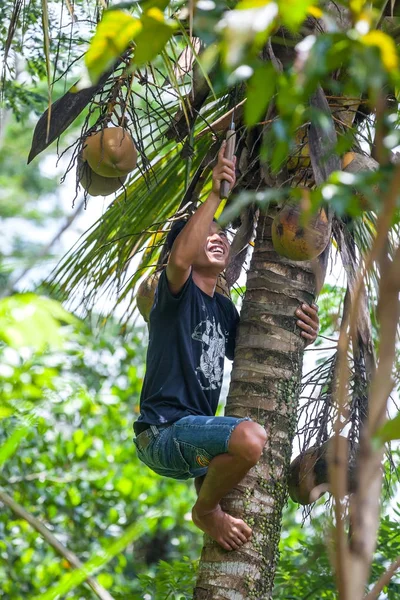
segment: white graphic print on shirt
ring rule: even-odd
[[[220,324],[216,325],[214,317],[211,322],[206,316],[206,320],[202,321],[196,326],[192,336],[193,339],[201,342],[202,346],[202,353],[200,359],[200,364],[196,370],[202,373],[208,383],[208,387],[203,386],[200,380],[200,384],[203,390],[217,389],[221,387],[223,372],[223,361],[225,354],[225,337],[221,329]]]

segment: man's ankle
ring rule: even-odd
[[[199,517],[205,516],[214,512],[221,509],[219,503],[215,505],[216,504],[212,505],[205,503],[197,501],[193,507],[193,510],[195,514]]]

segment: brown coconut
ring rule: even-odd
[[[136,167],[137,161],[137,151],[133,140],[128,131],[121,127],[109,127],[96,132],[86,138],[82,155],[94,172],[103,177],[110,177],[115,178],[124,177]]]
[[[83,188],[92,196],[106,196],[115,192],[122,186],[126,179],[126,176],[115,178],[102,177],[93,171],[88,164],[80,156],[78,159],[78,179]]]
[[[317,214],[311,216],[307,222],[302,223],[302,212],[299,205],[286,204],[275,217],[272,224],[272,239],[275,250],[279,254],[294,261],[304,261],[311,260],[319,256],[326,248],[330,240],[331,232],[331,228],[326,211],[322,207]]]
[[[315,501],[329,490],[329,464],[332,459],[332,454],[334,450],[334,438],[331,438],[318,447],[312,447],[303,452],[293,460],[290,466],[288,481],[289,494],[292,500],[302,505],[306,505]],[[353,493],[356,487],[356,471],[355,456],[351,456],[349,461],[347,470],[348,492]],[[346,438],[340,436],[339,443],[347,444]],[[320,490],[315,490],[318,486]]]
[[[138,289],[136,300],[138,309],[143,318],[147,323],[149,322],[150,312],[154,302],[154,297],[157,287],[160,275],[160,272],[155,272],[142,281]]]

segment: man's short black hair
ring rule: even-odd
[[[172,251],[171,250],[175,240],[183,229],[188,221],[187,219],[181,219],[174,222],[170,230],[167,235],[166,244],[168,252]],[[219,223],[214,217],[213,222]]]

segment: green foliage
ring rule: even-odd
[[[400,412],[395,418],[388,420],[374,436],[375,441],[378,445],[382,445],[388,442],[400,439]]]
[[[256,124],[265,114],[268,105],[275,91],[276,72],[271,64],[265,64],[259,66],[254,72],[248,83],[247,96],[247,100],[245,106],[245,118],[247,125],[251,126]]]
[[[61,325],[65,324],[77,326],[78,320],[62,308],[58,302],[45,297],[38,297],[31,293],[27,293],[13,296],[0,300],[0,341],[4,342],[9,346],[14,348],[27,347],[40,351],[47,347],[53,349],[60,346],[65,338]]]
[[[97,548],[93,557],[89,559],[83,567],[63,576],[60,582],[43,594],[42,592],[32,600],[56,600],[67,593],[73,590],[85,581],[88,576],[92,575],[109,563],[116,555],[121,553],[130,543],[138,541],[144,531],[151,531],[151,526],[162,515],[153,515],[145,520],[139,521],[131,525],[114,541],[106,547],[101,549]],[[103,582],[109,587],[113,582],[113,576],[104,574],[102,578]],[[80,502],[80,496],[78,492],[76,500],[73,505],[77,506]]]
[[[26,152],[31,139],[34,120],[28,114],[24,113],[25,123],[17,123],[9,112],[4,123],[5,127],[0,145],[0,183],[2,190],[2,201],[0,205],[0,219],[20,217],[43,222],[53,215],[59,218],[63,213],[59,210],[52,213],[42,207],[39,211],[38,206],[39,199],[42,195],[54,193],[58,184],[56,177],[43,173],[41,168],[36,165],[26,165]]]
[[[149,594],[154,587],[155,600],[160,590],[177,591],[188,599],[193,577],[195,551],[201,537],[187,525],[186,516],[193,501],[193,493],[187,485],[161,479],[138,462],[133,447],[131,426],[138,402],[144,358],[143,331],[128,341],[120,338],[118,326],[110,322],[93,336],[88,328],[75,327],[80,322],[54,301],[25,293],[0,300],[0,356],[5,377],[1,391],[0,486],[8,490],[16,501],[54,527],[56,536],[85,562],[85,571],[70,571],[69,562],[57,556],[24,520],[2,511],[0,519],[0,547],[0,576],[4,598],[17,600],[27,596],[48,599],[93,597],[81,585],[88,574],[100,572],[99,581],[106,588],[112,588],[114,598],[141,598],[147,572]],[[175,567],[160,566],[160,573],[153,567],[161,557],[175,560]],[[177,560],[181,552],[192,558],[183,566]]]
[[[135,41],[136,43],[133,58],[135,66],[142,66],[151,61],[164,50],[166,44],[173,34],[176,28],[174,24],[167,23],[164,19],[164,14],[157,8],[155,7],[145,11],[141,18],[142,28]]]
[[[283,25],[293,32],[297,32],[304,21],[309,14],[316,16],[320,16],[322,12],[313,5],[320,3],[309,0],[278,0],[279,14]],[[311,11],[311,6],[314,9]]]
[[[174,31],[176,25],[165,22],[163,13],[156,6],[150,5],[139,19],[121,10],[110,10],[105,12],[102,19],[97,28],[85,57],[85,61],[92,84],[96,83],[102,74],[113,65],[116,60],[135,42],[133,61],[136,66],[141,66],[155,58],[164,48]]]
[[[74,0],[74,16],[70,15],[71,22],[82,21],[86,27],[74,29],[71,38],[71,29],[65,27],[67,7],[53,2],[48,2],[48,33],[49,43],[46,51],[44,46],[43,13],[42,0],[33,0],[27,4],[10,0],[3,0],[0,7],[0,47],[8,50],[7,57],[7,66],[2,73],[2,103],[6,109],[11,108],[18,119],[23,118],[27,110],[43,111],[47,103],[47,91],[36,89],[47,78],[46,59],[48,53],[51,71],[49,84],[53,84],[77,59],[82,53],[82,49],[87,43],[87,37],[95,27],[95,11],[83,0]]]
[[[133,17],[122,11],[113,10],[105,12],[102,19],[97,28],[88,50],[85,56],[85,62],[92,82],[96,83],[100,77],[121,55],[136,36],[142,30],[142,24],[139,19]]]
[[[320,333],[325,336],[330,337],[336,336],[340,326],[343,307],[343,303],[346,290],[337,285],[324,284],[318,299],[320,326]],[[319,346],[322,342],[321,338],[317,338],[315,343]]]
[[[30,370],[37,368],[35,362],[53,368],[53,386],[36,410],[36,419],[28,423],[17,450],[3,465],[0,475],[0,485],[29,511],[51,525],[54,534],[86,563],[98,570],[101,563],[99,582],[111,590],[115,600],[143,598],[143,584],[137,576],[147,574],[152,580],[148,584],[150,594],[154,586],[157,594],[164,584],[167,590],[176,589],[189,599],[190,576],[193,572],[192,562],[198,555],[201,535],[186,519],[195,496],[190,484],[159,478],[137,460],[132,440],[132,422],[137,411],[144,360],[144,333],[139,330],[127,340],[121,339],[117,325],[111,322],[92,336],[88,330],[81,330],[62,350],[30,358]],[[59,584],[65,586],[62,597],[76,600],[94,597],[86,586],[73,589],[79,575],[71,577],[69,563],[56,555],[24,521],[3,510],[0,517],[0,549],[0,580],[4,581],[3,593],[7,599],[17,600],[27,597],[55,597]],[[3,418],[0,436],[0,448],[4,450],[15,431],[21,431],[21,417]],[[182,569],[178,563],[183,555],[191,558],[185,567],[188,572],[179,587]],[[168,562],[175,561],[176,567],[169,571],[162,566],[159,574],[158,562],[160,558]],[[23,388],[24,379],[18,383]]]
[[[156,600],[191,600],[193,597],[193,590],[197,567],[197,561],[192,561],[184,556],[180,560],[176,560],[170,563],[160,560],[157,571],[157,576],[147,575],[139,575],[139,579],[144,594],[149,594],[152,599]]]
[[[280,559],[273,596],[274,600],[298,600],[306,598],[312,600],[337,600],[337,589],[330,557],[333,531],[332,527],[333,517],[321,499],[313,510],[312,519],[308,519],[302,524],[297,506],[290,501],[284,513],[280,546]],[[400,554],[400,537],[398,533],[398,519],[400,504],[390,506],[387,495],[383,508],[384,514],[381,521],[378,537],[378,543],[371,572],[370,585],[377,581],[390,564],[396,560]],[[380,598],[390,600],[397,600],[400,589],[400,579],[395,576]],[[395,495],[397,489],[396,478],[392,478],[390,496]]]

